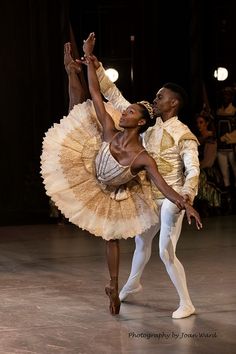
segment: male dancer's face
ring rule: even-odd
[[[170,90],[166,88],[162,88],[157,92],[156,97],[153,102],[153,109],[155,116],[161,116],[172,111],[174,107],[176,102],[176,98],[173,92]]]

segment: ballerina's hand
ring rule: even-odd
[[[190,205],[189,204],[185,204],[187,205],[185,206],[187,219],[189,224],[191,224],[191,218],[193,217],[195,220],[196,226],[199,231],[202,227],[202,224],[199,213]]]
[[[96,41],[95,34],[93,31],[92,33],[90,33],[87,39],[83,41],[83,50],[85,55],[88,56],[92,54],[95,44],[95,39]]]
[[[185,203],[189,203],[191,206],[191,203],[190,198],[188,194],[183,194],[182,196],[184,200]]]

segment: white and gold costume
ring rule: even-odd
[[[160,221],[154,226],[141,235],[136,236],[135,240],[136,244],[136,248],[134,253],[131,272],[127,282],[120,293],[121,300],[125,299],[128,294],[133,293],[141,289],[140,279],[145,266],[150,258],[152,241],[157,232],[160,231],[159,247],[160,251],[160,256],[164,263],[168,273],[180,297],[180,307],[173,313],[172,317],[177,318],[187,317],[195,311],[189,295],[187,287],[184,269],[175,254],[176,245],[180,234],[184,215],[184,211],[180,211],[175,205],[168,200],[153,185],[153,191],[156,202],[160,209]],[[182,195],[187,194],[192,202],[197,193],[199,172],[198,147],[198,142],[187,126],[180,122],[177,116],[164,122],[159,117],[154,127],[149,128],[144,134],[144,144],[146,149],[153,157],[157,163],[158,169],[168,184]],[[100,84],[101,90],[105,98],[109,100],[115,108],[121,111],[127,108],[130,104],[112,82],[107,77],[102,66],[97,71]]]

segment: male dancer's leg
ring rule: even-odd
[[[190,316],[195,310],[191,300],[189,294],[187,287],[185,272],[183,266],[175,255],[176,247],[181,231],[183,218],[185,211],[179,211],[176,205],[165,199],[161,207],[161,224],[159,246],[160,252],[160,256],[165,265],[167,271],[178,293],[180,300],[180,306],[172,315],[173,318],[182,318]]]
[[[141,291],[142,287],[140,283],[140,279],[146,264],[149,260],[151,255],[152,241],[154,237],[160,229],[160,222],[146,231],[141,235],[135,236],[135,249],[133,257],[130,275],[126,283],[122,289],[119,295],[121,301],[125,300],[128,295]]]

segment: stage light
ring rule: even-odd
[[[107,75],[112,82],[118,81],[117,80],[119,76],[118,71],[112,68],[108,68],[110,69],[105,70],[106,75]]]
[[[219,81],[223,81],[227,79],[228,75],[228,70],[226,68],[222,67],[218,67],[214,72],[214,77]]]

